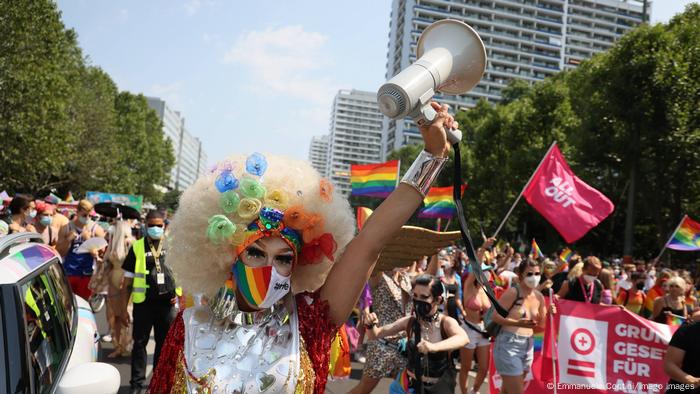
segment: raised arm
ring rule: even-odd
[[[381,251],[413,214],[423,199],[423,195],[413,186],[402,182],[374,212],[368,219],[360,232],[347,246],[342,256],[334,265],[320,293],[321,298],[328,301],[330,308],[330,316],[335,324],[343,324],[358,299],[364,285],[371,273]],[[439,111],[434,122],[429,127],[420,127],[425,145],[425,153],[420,153],[418,160],[426,165],[411,168],[409,172],[422,174],[426,176],[440,168],[447,157],[450,147],[446,137],[445,127],[456,128],[457,124],[447,111],[447,105],[441,107],[436,103],[432,103],[434,108]]]

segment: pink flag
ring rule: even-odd
[[[614,210],[614,205],[607,197],[578,178],[571,170],[556,144],[548,152],[523,193],[526,200],[560,233],[567,243],[572,243],[584,236],[589,230],[597,225]]]

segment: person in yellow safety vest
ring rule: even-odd
[[[169,329],[177,314],[177,297],[182,294],[181,289],[177,287],[171,271],[166,262],[167,246],[164,237],[165,223],[163,215],[157,211],[150,211],[146,218],[147,233],[145,237],[133,243],[122,265],[125,275],[125,285],[132,286],[133,314],[133,342],[131,373],[131,393],[145,392],[146,386],[146,371],[147,357],[146,346],[150,337],[151,329],[154,329],[154,334],[156,345],[153,359],[154,369],[157,365],[161,349]]]

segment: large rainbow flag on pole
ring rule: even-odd
[[[388,196],[397,186],[399,173],[399,160],[395,160],[382,163],[355,165],[351,165],[351,177],[352,195],[359,196],[379,197],[384,198]]]
[[[695,251],[700,250],[700,223],[696,222],[685,215],[678,227],[669,240],[666,246],[667,248],[682,251]]]
[[[453,200],[453,186],[449,186],[447,187],[431,187],[424,200],[425,207],[420,210],[418,217],[425,218],[440,218],[451,219],[456,213],[456,207]],[[465,185],[461,185],[461,192],[463,193],[466,187]]]

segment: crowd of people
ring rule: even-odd
[[[23,232],[35,232],[41,235],[44,243],[54,248],[62,258],[63,268],[74,294],[88,300],[95,311],[99,310],[105,305],[109,332],[102,339],[113,344],[114,349],[107,358],[132,357],[131,385],[138,390],[146,390],[147,345],[152,328],[155,333],[156,347],[154,357],[155,367],[166,335],[175,317],[181,291],[175,285],[174,276],[165,261],[167,246],[161,240],[164,236],[167,219],[166,214],[158,210],[147,212],[142,219],[130,219],[97,215],[90,200],[81,200],[59,212],[57,205],[45,200],[36,200],[30,195],[16,195],[3,210],[0,225],[0,236]],[[81,245],[94,238],[101,238],[106,242],[94,243],[96,247],[81,249]]]
[[[700,320],[700,307],[697,296],[700,289],[700,273],[665,268],[659,263],[638,260],[625,265],[618,257],[606,261],[594,256],[583,257],[575,254],[537,258],[516,252],[507,243],[496,247],[494,239],[487,239],[477,253],[482,262],[481,268],[490,287],[508,313],[505,317],[491,311],[492,303],[472,271],[465,253],[461,248],[449,247],[430,257],[414,262],[411,266],[377,273],[369,281],[369,290],[360,301],[364,311],[358,329],[367,344],[359,348],[355,359],[364,362],[363,376],[352,393],[370,393],[383,377],[395,378],[391,392],[402,393],[402,374],[416,380],[416,366],[410,343],[412,333],[422,329],[422,343],[417,336],[414,342],[429,350],[428,369],[422,372],[423,392],[453,392],[457,386],[462,393],[478,393],[487,377],[492,345],[495,368],[502,379],[501,393],[522,393],[525,378],[533,361],[533,335],[536,328],[543,329],[548,313],[556,313],[556,307],[546,308],[545,298],[563,299],[595,304],[616,306],[658,323],[673,324],[679,320],[693,327],[700,326],[690,323]],[[687,336],[682,341],[672,340],[666,365],[668,375],[676,381],[697,383],[697,366],[690,368],[687,352],[695,348],[688,336],[699,339],[695,331],[684,327],[677,334]],[[474,369],[477,373],[473,380],[469,381],[469,372]],[[459,366],[458,374],[454,374],[454,366]]]
[[[656,261],[631,264],[589,256],[538,258],[516,253],[513,247],[487,238],[478,250],[476,271],[463,250],[453,245],[406,266],[378,272],[373,268],[387,244],[416,211],[447,159],[450,148],[444,129],[458,126],[445,107],[432,102],[437,120],[420,128],[426,146],[404,176],[400,184],[356,234],[348,201],[307,163],[258,154],[226,160],[184,192],[172,225],[160,211],[149,211],[140,221],[116,217],[100,221],[88,200],[79,201],[72,212],[58,213],[52,204],[23,195],[15,196],[3,212],[0,235],[27,231],[36,232],[62,256],[64,270],[74,293],[89,300],[105,296],[114,357],[132,354],[131,391],[146,391],[146,346],[152,329],[155,333],[154,372],[148,390],[154,393],[195,392],[324,392],[330,368],[332,342],[357,303],[360,308],[358,343],[366,343],[363,376],[352,393],[370,393],[384,376],[392,378],[391,393],[428,393],[479,392],[488,374],[491,350],[504,394],[522,393],[533,359],[534,336],[557,311],[557,299],[610,305],[658,322],[687,321],[672,337],[663,365],[671,381],[700,387],[700,324],[689,323],[700,319],[697,296],[699,273],[665,268]],[[81,246],[96,238],[106,240],[101,245],[81,254]],[[182,302],[182,288],[200,302]],[[468,373],[475,364],[477,373],[471,382]]]

